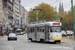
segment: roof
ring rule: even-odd
[[[48,22],[44,22],[32,24],[29,24],[28,27],[40,26],[45,26],[46,25],[53,26],[53,23],[60,23],[59,27],[60,25],[61,27],[62,23],[58,21],[50,21]],[[56,26],[58,26],[57,24]]]

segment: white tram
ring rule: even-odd
[[[37,21],[39,22],[34,22],[28,25],[27,28],[27,36],[28,40],[35,41],[40,41],[53,42],[61,42],[62,39],[61,30],[62,23],[59,21],[52,21],[48,22],[44,21],[45,22],[41,21]]]

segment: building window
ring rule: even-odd
[[[12,0],[9,1],[14,2]]]

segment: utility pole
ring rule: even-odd
[[[57,20],[57,7],[55,7],[55,20]]]
[[[75,39],[75,24],[74,17],[73,6],[73,0],[71,0],[71,2],[72,14],[73,25],[74,35],[74,41]]]
[[[36,15],[36,21],[38,21],[38,11],[40,10],[41,12],[41,9],[33,9],[33,11],[37,10]]]

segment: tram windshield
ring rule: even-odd
[[[50,26],[50,31],[53,32],[61,32],[61,27],[59,26],[60,27],[56,26],[52,26],[51,28]]]

